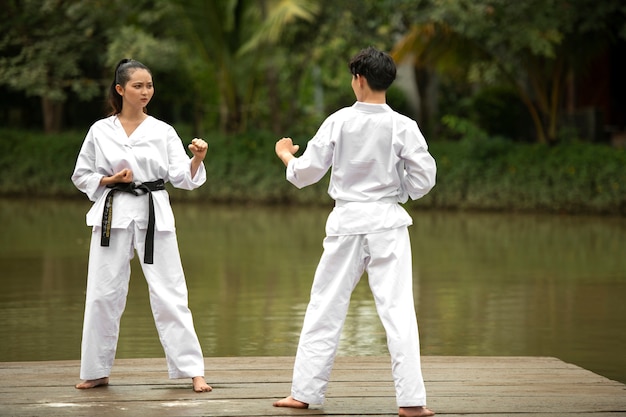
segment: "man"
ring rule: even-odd
[[[426,394],[421,369],[418,331],[412,291],[412,264],[408,227],[412,222],[411,216],[398,204],[425,196],[435,184],[436,165],[416,122],[392,110],[386,103],[386,91],[395,79],[396,66],[389,55],[371,47],[363,50],[350,61],[351,83],[357,102],[350,107],[339,110],[325,120],[301,157],[294,157],[299,148],[290,138],[282,138],[275,144],[275,152],[286,166],[286,178],[299,188],[315,183],[332,167],[328,193],[337,202],[327,221],[324,250],[316,271],[295,360],[291,395],[274,403],[276,407],[308,408],[309,404],[322,404],[352,292],[364,271],[367,271],[378,313],[386,332],[400,417],[432,416],[436,413],[426,408]]]

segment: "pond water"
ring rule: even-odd
[[[518,356],[553,356],[626,384],[626,219],[610,217],[580,217],[553,215],[487,214],[415,211],[411,235],[414,260],[414,289],[423,355]],[[187,278],[190,305],[205,356],[294,356],[313,275],[320,254],[325,220],[330,208],[217,206],[174,202],[179,242]],[[87,201],[0,200],[0,283],[0,362],[79,359],[90,230],[84,225],[84,216],[90,205]],[[122,321],[117,358],[163,357],[150,310],[147,288],[138,264],[134,259],[128,303]],[[385,336],[364,276],[355,290],[339,348],[339,355],[386,355]]]

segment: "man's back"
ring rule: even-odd
[[[370,104],[357,102],[351,107],[337,114],[339,134],[332,139],[334,148],[329,194],[333,199],[338,200],[366,202],[402,196],[402,177],[403,165],[399,155],[406,145],[402,142],[403,138],[397,136],[395,130],[397,114],[386,104]]]
[[[436,169],[435,162],[428,152],[426,142],[414,121],[393,111],[388,105],[357,102],[352,106],[342,109],[327,118],[316,134],[309,142],[303,155],[288,164],[287,179],[301,189],[320,180],[332,165],[332,172],[328,192],[331,197],[336,200],[358,202],[369,202],[392,199],[396,202],[405,202],[409,197],[418,198],[425,194],[434,186]]]

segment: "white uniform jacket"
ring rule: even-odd
[[[132,169],[134,182],[148,182],[162,179],[178,188],[190,190],[201,186],[206,180],[206,170],[202,163],[193,179],[191,175],[191,159],[186,153],[181,140],[173,127],[149,115],[128,138],[117,116],[110,116],[93,124],[87,133],[79,154],[73,174],[71,178],[76,187],[87,195],[94,203],[86,217],[87,226],[100,226],[103,212],[105,199],[109,189],[99,184],[102,176],[110,176],[125,168]],[[113,206],[114,215],[111,228],[126,228],[133,221],[141,228],[146,228],[148,219],[148,196],[136,196],[127,193],[119,192],[115,194]],[[167,191],[152,192],[155,212],[155,229],[162,231],[175,231],[175,222]]]
[[[321,179],[332,165],[328,193],[337,203],[326,224],[327,236],[338,235],[371,233],[409,225],[413,222],[409,215],[398,203],[405,203],[409,197],[414,200],[423,197],[435,186],[436,162],[428,151],[427,144],[415,121],[394,111],[386,104],[371,104],[358,101],[350,107],[344,108],[329,116],[323,123],[316,134],[308,143],[305,151],[300,157],[292,159],[287,166],[286,179],[299,188],[315,183]]]

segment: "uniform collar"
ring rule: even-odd
[[[391,111],[390,106],[385,103],[383,104],[366,103],[364,102],[356,101],[352,107],[357,110],[370,113],[379,113]]]

